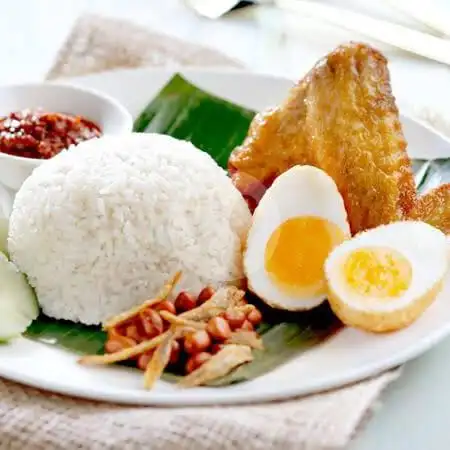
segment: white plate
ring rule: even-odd
[[[300,355],[291,361],[253,381],[232,386],[219,388],[199,388],[182,390],[164,382],[159,382],[153,391],[147,392],[142,389],[142,374],[136,370],[119,367],[107,367],[95,368],[78,366],[77,355],[25,339],[19,339],[11,344],[0,347],[0,375],[19,382],[61,393],[94,399],[137,404],[184,405],[217,404],[271,400],[311,393],[340,386],[366,378],[403,363],[423,353],[450,333],[450,278],[438,299],[415,324],[400,332],[384,335],[374,335],[348,328],[341,331],[324,343]],[[291,85],[291,81],[238,72],[188,71],[184,74],[196,84],[216,94],[251,108],[259,109],[280,102]],[[173,72],[138,69],[97,75],[74,79],[74,83],[102,90],[119,99],[134,115],[138,113],[171,76]],[[410,152],[413,157],[435,157],[450,156],[450,143],[427,128],[407,118],[402,117]]]

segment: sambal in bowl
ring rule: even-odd
[[[100,92],[67,84],[47,83],[31,83],[33,84],[7,85],[0,87],[0,183],[16,192],[34,168],[61,152],[83,141],[106,135],[117,135],[131,132],[133,124],[131,115],[118,101]]]

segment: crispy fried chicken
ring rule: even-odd
[[[364,44],[351,43],[339,47],[316,64],[306,77],[294,86],[285,102],[278,107],[257,115],[252,122],[248,135],[243,144],[234,150],[229,160],[229,169],[235,184],[245,197],[254,202],[253,207],[276,177],[294,165],[307,164],[321,168],[334,179],[346,205],[351,229],[353,233],[407,217],[414,206],[416,194],[410,161],[408,157],[397,108],[391,90],[387,61],[381,53]]]
[[[450,234],[450,184],[444,184],[434,189],[423,196],[419,197],[413,209],[410,214],[410,218],[414,220],[420,220],[438,228],[446,234]]]

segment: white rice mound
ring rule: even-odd
[[[196,296],[205,285],[216,287],[227,284],[239,285],[243,281],[242,252],[251,219],[247,204],[225,173],[210,156],[187,142],[156,134],[132,134],[119,137],[105,137],[81,143],[75,148],[59,154],[36,169],[17,193],[11,215],[8,242],[11,258],[34,287],[44,313],[54,318],[97,324],[157,294],[164,283],[180,269],[183,273],[181,283],[175,291],[186,290]]]

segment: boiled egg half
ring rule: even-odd
[[[404,221],[378,227],[360,234],[336,247],[329,256],[325,264],[325,272],[329,287],[329,302],[336,315],[347,325],[374,332],[384,332],[396,330],[407,326],[417,319],[433,301],[440,291],[446,276],[449,262],[447,238],[439,229],[422,222]]]
[[[248,237],[244,258],[244,267],[248,282],[249,289],[271,306],[289,310],[305,310],[317,307],[327,296],[327,288],[324,270],[324,263],[331,251],[351,236],[343,200],[332,178],[320,169],[310,166],[295,166],[279,176],[265,193],[254,212],[253,221]]]

